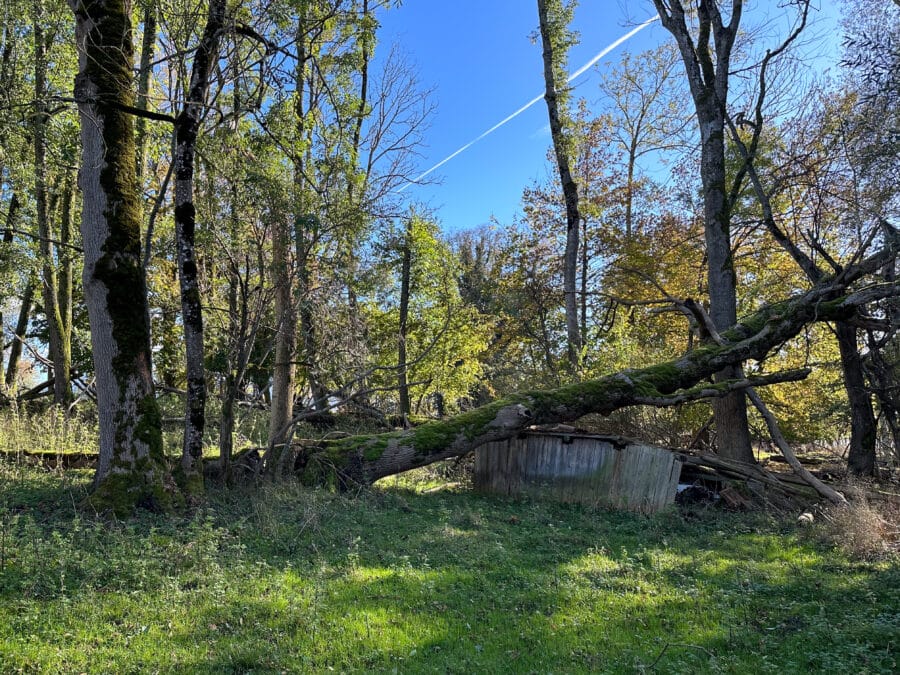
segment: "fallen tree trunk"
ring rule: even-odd
[[[723,344],[707,344],[676,359],[645,368],[631,369],[593,380],[572,384],[553,390],[518,393],[446,420],[430,422],[409,430],[324,441],[319,447],[300,449],[295,465],[304,483],[369,484],[384,477],[468,453],[484,444],[513,437],[529,426],[573,421],[589,413],[609,414],[618,409],[635,405],[668,405],[726,394],[736,389],[780,380],[772,375],[763,382],[746,380],[712,383],[705,382],[716,372],[751,359],[762,361],[770,351],[796,336],[809,322],[850,319],[862,305],[897,294],[897,284],[875,284],[850,292],[849,285],[877,269],[895,254],[893,250],[885,250],[785,301],[764,307],[720,334]]]

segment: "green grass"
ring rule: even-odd
[[[95,453],[99,443],[97,429],[95,420],[76,417],[67,419],[62,412],[53,407],[35,412],[24,408],[0,408],[0,453],[15,455],[32,452],[61,454],[80,453]]]
[[[900,572],[896,562],[855,563],[789,524],[766,517],[707,512],[669,513],[654,517],[596,511],[578,506],[483,497],[452,489],[422,493],[400,480],[355,496],[306,491],[292,485],[211,493],[208,504],[190,517],[170,518],[145,514],[129,522],[100,521],[75,509],[88,487],[88,471],[48,472],[8,462],[0,464],[0,669],[4,672],[389,672],[413,673],[588,672],[896,672],[900,629]]]

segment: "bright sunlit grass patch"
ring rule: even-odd
[[[395,672],[631,672],[654,669],[664,672],[894,672],[900,628],[900,573],[895,561],[855,562],[789,523],[758,515],[699,512],[686,519],[674,511],[654,517],[591,510],[580,506],[482,497],[461,491],[420,492],[415,486],[379,488],[353,497],[303,489],[293,484],[211,493],[206,507],[183,518],[143,515],[129,522],[100,521],[76,511],[90,473],[52,472],[0,462],[0,670],[48,672]]]
[[[38,412],[32,412],[24,408],[14,406],[0,409],[0,453],[5,454],[18,455],[32,453],[59,454],[82,453],[96,453],[98,446],[98,436],[96,424],[91,420],[85,420],[75,414],[67,418],[58,408],[54,407]]]

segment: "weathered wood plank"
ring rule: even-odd
[[[526,494],[534,497],[592,504],[650,513],[668,507],[674,500],[681,464],[674,453],[668,450],[636,443],[618,447],[609,439],[584,435],[571,435],[529,433],[521,437],[487,444],[476,451],[474,486],[479,491],[501,494]]]

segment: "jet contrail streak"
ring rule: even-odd
[[[545,94],[541,93],[508,116],[428,169],[417,177],[396,190],[397,193],[402,192],[411,185],[415,184],[422,179],[472,146],[510,121],[544,98]],[[585,64],[568,76],[566,82],[571,82],[585,72],[602,58],[647,26],[659,18],[655,16],[639,25],[606,47]]]

